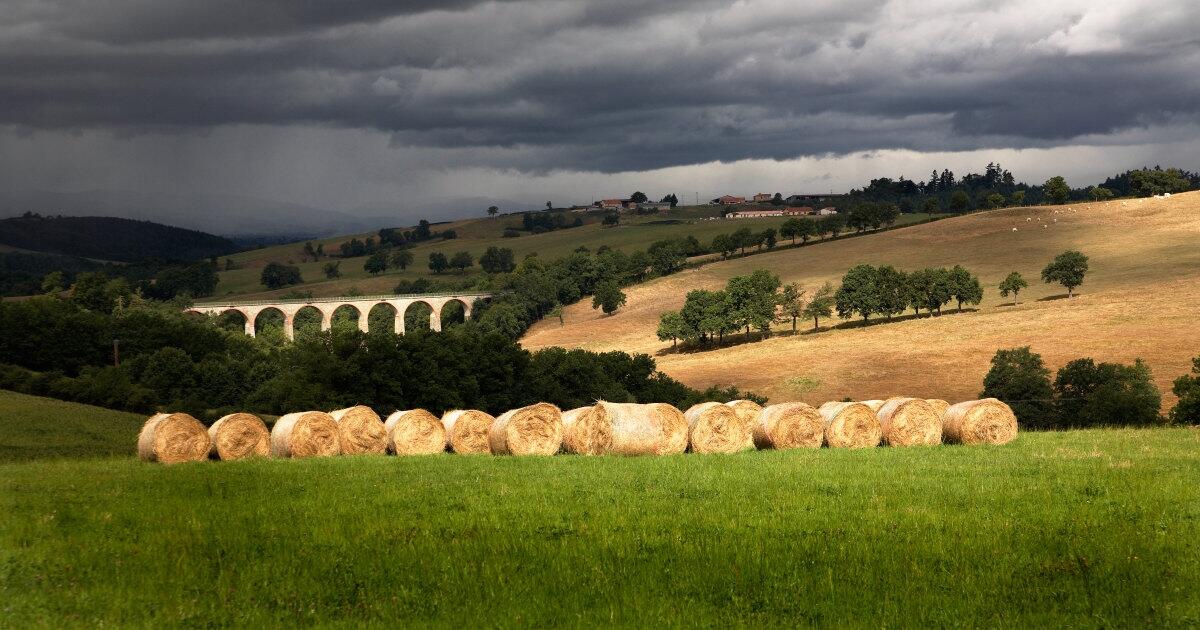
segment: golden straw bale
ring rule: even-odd
[[[688,425],[683,413],[672,405],[664,403],[639,404],[635,403],[614,403],[601,401],[596,404],[597,413],[602,415],[612,428],[612,442],[609,453],[632,456],[680,454],[686,451],[688,444]]]
[[[861,404],[863,404],[870,408],[872,411],[877,413],[881,407],[885,404],[884,400],[873,399],[871,400],[861,401]]]
[[[994,397],[980,400],[964,401],[949,407],[944,416],[943,433],[947,442],[970,445],[975,444],[1006,444],[1016,438],[1018,431],[1017,419],[1009,406]]]
[[[771,405],[764,408],[757,416],[752,435],[754,445],[760,449],[819,448],[823,443],[825,422],[823,416],[811,406],[801,402],[791,402]]]
[[[338,423],[341,451],[342,455],[365,454],[385,454],[387,449],[387,431],[378,414],[369,407],[360,405],[330,412],[330,416]]]
[[[898,397],[887,400],[877,413],[883,435],[883,442],[890,446],[935,445],[941,443],[942,431],[942,420],[938,413],[923,399]]]
[[[510,410],[496,418],[489,431],[489,440],[492,453],[499,455],[553,455],[562,448],[563,432],[562,414],[559,408],[549,403],[538,403],[526,407]]]
[[[208,430],[211,444],[208,456],[225,461],[242,459],[249,457],[264,457],[270,454],[270,434],[263,421],[256,415],[239,412],[220,417]]]
[[[571,454],[592,455],[604,454],[611,451],[613,442],[613,424],[602,404],[578,408],[563,412],[562,418],[563,428],[563,451]]]
[[[733,409],[742,423],[749,441],[748,448],[754,447],[754,432],[759,423],[759,415],[762,411],[763,407],[757,403],[750,400],[740,399],[724,403]]]
[[[487,454],[491,453],[488,435],[491,426],[495,419],[491,414],[477,410],[451,410],[442,415],[442,423],[445,429],[449,448],[452,452],[460,454]]]
[[[446,448],[446,430],[443,421],[425,409],[398,410],[387,417],[385,424],[388,452],[398,455],[426,455],[444,452]]]
[[[271,433],[271,454],[275,457],[289,457],[296,458],[334,456],[340,453],[340,437],[336,421],[327,413],[319,411],[294,412],[283,416],[273,425]]]
[[[211,440],[205,428],[198,420],[186,413],[160,413],[149,417],[138,435],[138,456],[145,461],[163,463],[175,463],[204,460],[208,456]]]
[[[705,402],[690,407],[684,414],[689,426],[689,446],[691,451],[697,453],[733,453],[751,448],[753,443],[752,438],[747,438],[747,428],[732,407],[716,402]]]
[[[876,413],[866,404],[855,402],[836,402],[832,401],[822,404],[819,410],[825,421],[824,434],[825,444],[832,448],[872,448],[878,446],[882,439],[882,430]]]
[[[926,402],[929,403],[940,416],[944,415],[945,411],[951,406],[948,401],[940,399],[926,399]]]

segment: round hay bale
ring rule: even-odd
[[[609,453],[629,456],[682,454],[688,449],[688,424],[682,412],[670,404],[662,403],[639,404],[635,403],[615,403],[600,401],[594,406],[612,428],[612,441]]]
[[[557,406],[547,403],[536,404],[508,411],[496,418],[489,431],[489,440],[492,453],[499,455],[553,455],[562,448],[563,433],[562,412]]]
[[[820,448],[823,442],[825,424],[823,416],[811,406],[801,402],[791,402],[766,406],[758,415],[752,432],[753,444],[760,449]]]
[[[939,417],[943,416],[946,410],[951,406],[949,402],[941,399],[926,399],[926,402],[930,404],[939,415]]]
[[[877,413],[879,410],[885,404],[884,400],[873,399],[871,400],[861,401],[861,404],[865,405],[871,409],[872,411]]]
[[[339,431],[341,454],[345,455],[364,454],[385,454],[387,449],[387,431],[379,415],[369,407],[360,405],[333,411],[329,414],[337,423]]]
[[[716,402],[704,402],[691,407],[683,414],[688,423],[689,447],[693,453],[732,453],[742,451],[752,446],[752,436],[748,438],[746,428],[732,407]]]
[[[210,448],[210,437],[204,426],[198,420],[186,413],[159,413],[150,417],[143,426],[139,434],[137,443],[139,456],[142,460],[166,464],[193,461],[201,461],[207,458]]]
[[[825,421],[824,432],[825,444],[832,448],[872,448],[878,446],[882,439],[882,430],[876,413],[866,404],[855,402],[836,402],[832,401],[822,404],[819,410]]]
[[[329,414],[319,411],[294,412],[283,416],[274,424],[271,433],[271,455],[275,457],[286,457],[297,458],[335,456],[341,452],[339,430],[336,422]]]
[[[385,423],[387,438],[387,451],[397,455],[426,455],[444,452],[446,448],[446,429],[442,421],[425,409],[398,410],[389,415]]]
[[[890,446],[935,445],[941,443],[942,431],[942,419],[930,404],[923,399],[898,397],[888,399],[876,414],[879,420],[884,443]]]
[[[236,460],[251,457],[264,457],[270,455],[270,434],[262,420],[253,414],[239,412],[220,417],[208,430],[211,444],[209,453],[210,457],[226,461]]]
[[[969,445],[976,444],[1006,444],[1016,438],[1018,431],[1017,419],[1009,406],[1001,401],[993,398],[979,400],[965,401],[949,407],[943,417],[943,434],[947,442]]]
[[[598,455],[610,452],[613,444],[613,428],[612,421],[601,404],[568,410],[562,414],[563,431],[562,448],[564,452],[585,455]]]
[[[755,446],[754,437],[754,433],[759,423],[759,414],[763,411],[763,407],[757,403],[750,400],[741,399],[724,403],[733,409],[742,423],[749,441],[747,448],[752,448]]]
[[[491,414],[477,410],[453,410],[445,413],[442,418],[442,423],[445,429],[449,449],[454,453],[463,454],[491,454],[488,433],[495,419]]]

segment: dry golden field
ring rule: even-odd
[[[990,211],[877,234],[716,263],[627,289],[628,304],[613,316],[604,317],[585,300],[566,309],[564,326],[557,319],[540,321],[522,340],[527,348],[558,346],[655,354],[661,370],[692,386],[735,385],[769,396],[773,401],[798,400],[815,403],[847,397],[866,399],[902,394],[962,400],[977,395],[995,349],[1029,344],[1054,370],[1073,358],[1089,356],[1097,360],[1128,362],[1140,357],[1150,365],[1167,406],[1174,403],[1169,383],[1190,369],[1190,358],[1200,353],[1200,191],[1170,197]],[[828,280],[836,286],[844,271],[858,263],[891,264],[902,270],[961,264],[980,276],[986,298],[976,310],[954,314],[952,305],[941,317],[912,319],[863,327],[834,328],[807,335],[813,322],[800,322],[801,334],[792,337],[789,324],[777,326],[773,337],[706,351],[675,353],[655,336],[659,314],[680,308],[689,289],[720,289],[728,278],[764,267],[788,282],[800,282],[811,292]],[[1090,256],[1090,272],[1075,298],[1067,300],[1062,286],[1042,284],[1039,272],[1055,254],[1074,248]],[[1030,284],[1017,305],[999,295],[997,284],[1013,270],[1021,272]]]

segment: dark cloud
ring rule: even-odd
[[[466,164],[525,170],[590,169],[612,172],[748,158],[776,159],[894,148],[934,151],[995,147],[1033,147],[1200,116],[1200,45],[1191,33],[1200,11],[1193,2],[1113,2],[1097,9],[1085,2],[931,3],[746,1],[736,2],[432,1],[150,0],[2,2],[11,18],[0,29],[0,124],[52,130],[111,129],[127,132],[203,129],[236,124],[372,129],[389,133],[395,146],[480,150]]]

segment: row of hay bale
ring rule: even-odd
[[[354,454],[420,455],[448,451],[461,454],[528,455],[578,454],[655,455],[682,453],[732,453],[751,449],[836,448],[931,445],[944,442],[963,444],[1004,444],[1015,438],[1018,424],[1009,406],[996,399],[965,401],[952,406],[946,401],[901,397],[859,402],[827,402],[817,409],[799,401],[762,406],[747,400],[701,403],[683,412],[667,403],[600,403],[564,412],[545,402],[509,411],[497,417],[479,410],[451,410],[440,418],[423,409],[396,411],[383,420],[370,407],[358,406],[328,412],[310,411],[282,415],[269,432],[261,418],[244,412],[224,416],[207,429],[188,413],[157,414],[148,419],[138,438],[138,453],[144,460],[167,463],[211,459],[231,460],[257,456],[292,458]]]

